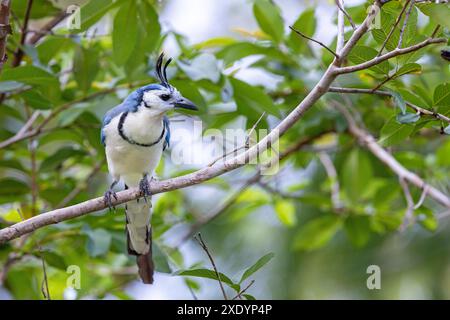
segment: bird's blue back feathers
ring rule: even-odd
[[[138,107],[141,103],[144,92],[154,90],[160,90],[165,88],[159,84],[149,84],[151,85],[144,86],[132,92],[122,103],[111,109],[106,113],[103,119],[102,127],[101,132],[101,141],[104,146],[105,144],[105,136],[103,130],[104,127],[108,124],[117,116],[124,112],[137,112]],[[167,125],[166,129],[168,132],[168,118],[167,121]],[[164,125],[166,125],[166,120],[164,120]],[[167,134],[166,139],[167,141]]]

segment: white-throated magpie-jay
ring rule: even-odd
[[[166,112],[175,108],[183,108],[193,110],[197,110],[196,106],[180,94],[177,89],[168,83],[166,70],[171,60],[170,58],[163,67],[163,53],[158,58],[156,66],[156,72],[161,84],[151,84],[140,88],[131,93],[121,104],[108,111],[104,117],[101,132],[101,139],[105,149],[109,172],[114,180],[109,189],[105,192],[104,201],[111,209],[112,205],[112,197],[116,197],[113,187],[122,179],[125,184],[125,188],[138,186],[146,201],[133,200],[126,204],[126,226],[128,253],[137,256],[137,263],[139,270],[139,274],[144,283],[152,283],[154,268],[152,259],[151,218],[151,201],[147,201],[147,197],[151,196],[148,179],[152,177],[154,171],[160,160],[163,151],[169,144],[170,138],[169,119],[165,116]]]

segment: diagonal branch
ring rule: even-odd
[[[344,17],[343,0],[335,0],[336,3],[338,7],[337,30],[337,37],[336,48],[336,52],[340,52],[344,46],[345,42],[345,30]]]
[[[10,4],[11,4],[10,0],[0,0],[0,73],[3,67],[3,66],[7,59],[6,48],[8,35],[11,34],[11,27],[9,23],[10,9]]]
[[[337,5],[339,10],[343,13],[348,20],[351,25],[354,31],[355,29],[356,31],[356,26],[353,20],[346,10],[344,9],[343,5],[340,0],[335,0],[336,4]]]
[[[357,125],[351,114],[344,108],[339,105],[335,105],[345,117],[348,123],[350,133],[376,157],[386,165],[401,179],[419,188],[427,188],[427,194],[436,201],[446,208],[450,208],[450,197],[437,189],[428,184],[420,177],[414,173],[408,170],[402,165],[390,154],[376,142],[375,138],[371,134],[360,128]]]
[[[222,292],[223,296],[225,300],[228,300],[228,298],[223,285],[220,274],[217,268],[214,260],[207,246],[203,240],[201,234],[199,233],[195,238],[207,255],[211,263],[219,283],[220,288]]]
[[[331,49],[327,46],[321,42],[310,37],[309,37],[298,30],[291,26],[288,27],[297,34],[304,38],[305,38],[318,44],[324,48],[332,54],[338,59],[339,59],[339,56]]]
[[[163,181],[150,181],[150,192],[154,194],[182,188],[198,184],[243,166],[254,159],[260,154],[276,143],[281,136],[302,118],[305,112],[309,110],[328,90],[332,83],[340,73],[336,70],[341,70],[340,65],[342,61],[366,32],[377,13],[377,9],[372,9],[364,21],[354,32],[340,52],[341,59],[335,59],[322,76],[318,82],[301,102],[267,135],[256,144],[234,158],[210,167],[205,167],[195,172],[186,175]],[[76,205],[47,212],[11,226],[0,230],[0,244],[35,230],[41,227],[77,217],[107,208],[102,196]],[[117,205],[142,197],[141,193],[138,188],[133,188],[118,193],[112,204]],[[430,188],[428,195],[444,205],[450,207],[450,201],[445,195],[434,189]],[[381,7],[381,1],[375,1],[374,8]],[[416,176],[409,175],[408,179],[417,181]],[[404,51],[409,49],[399,49]]]
[[[407,12],[406,13],[404,20],[403,25],[400,31],[399,40],[397,47],[397,48],[401,48],[403,40],[403,37],[408,23],[411,12],[415,2],[415,0],[410,0],[411,3],[410,4]],[[407,6],[407,5],[408,4],[404,5]]]
[[[397,56],[403,55],[420,49],[432,44],[446,43],[448,39],[442,38],[429,38],[410,47],[402,48],[398,48],[385,54],[372,59],[363,63],[351,66],[338,68],[334,71],[338,74],[343,74],[350,73],[366,69],[376,65],[382,62]]]
[[[402,16],[408,5],[411,0],[407,0],[404,6],[403,7],[390,31],[386,37],[379,52],[378,51],[378,56],[381,56],[383,51],[394,32],[400,21]]]
[[[24,46],[28,30],[28,25],[30,17],[32,5],[33,5],[33,0],[28,0],[25,15],[23,24],[21,30],[21,34],[20,43],[14,55],[14,59],[12,63],[13,68],[14,67],[19,66],[22,60],[24,54],[23,47]]]
[[[329,92],[357,94],[374,94],[384,96],[392,97],[392,93],[388,91],[377,90],[356,88],[331,87],[330,86]],[[450,123],[450,118],[442,114],[434,112],[434,111],[423,108],[413,104],[405,100],[406,105],[415,111],[421,114],[431,116],[443,121]]]

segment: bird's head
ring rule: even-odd
[[[180,92],[168,82],[167,77],[166,70],[172,59],[168,59],[163,67],[163,60],[164,54],[162,53],[159,57],[156,66],[156,72],[161,84],[153,84],[145,86],[139,89],[138,90],[141,101],[141,107],[147,108],[149,112],[157,114],[162,114],[168,111],[179,108],[191,110],[198,110],[197,106],[194,103],[182,96]]]

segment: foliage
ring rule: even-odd
[[[267,114],[256,128],[269,128],[290,112],[313,86],[332,58],[329,52],[287,30],[280,7],[271,0],[253,0],[253,16],[260,30],[239,37],[213,38],[191,45],[184,36],[170,29],[163,31],[158,15],[162,8],[159,1],[89,0],[81,7],[81,29],[69,31],[64,25],[43,36],[36,46],[24,45],[25,56],[19,67],[6,63],[0,75],[1,109],[0,141],[16,135],[35,111],[39,113],[34,128],[50,115],[55,115],[38,136],[12,144],[0,150],[0,228],[19,221],[23,218],[102,195],[108,184],[107,171],[99,131],[103,114],[121,101],[131,89],[156,81],[153,72],[156,58],[171,38],[181,53],[168,70],[170,80],[184,95],[200,106],[203,127],[224,130],[243,120],[245,129],[250,129],[262,114]],[[282,263],[291,264],[312,251],[329,250],[336,242],[372,248],[398,230],[406,213],[406,202],[396,176],[348,134],[346,122],[330,101],[344,103],[361,114],[361,123],[406,167],[449,192],[450,126],[439,119],[412,111],[407,102],[450,117],[449,63],[440,58],[438,49],[426,48],[382,63],[363,71],[341,77],[338,85],[370,89],[389,78],[380,89],[390,92],[392,96],[328,94],[280,139],[280,150],[303,138],[325,135],[282,162],[279,175],[263,177],[265,183],[251,185],[205,232],[218,260],[222,281],[238,293],[249,279],[273,257],[268,251],[277,252],[269,270],[288,270],[293,277],[304,277]],[[119,208],[116,213],[99,212],[38,230],[25,239],[0,246],[0,262],[5,263],[14,252],[21,256],[5,276],[4,286],[15,299],[42,299],[40,284],[43,278],[40,257],[47,265],[49,287],[52,298],[62,298],[66,287],[66,266],[75,265],[81,267],[81,287],[76,298],[113,296],[125,298],[124,288],[136,278],[136,271],[127,272],[135,262],[125,254],[124,210]],[[193,189],[180,190],[154,197],[153,229],[157,272],[185,277],[185,284],[197,293],[202,291],[198,277],[218,280],[206,260],[193,262],[186,253],[165,240],[178,227],[194,224],[200,215],[209,214],[211,205],[220,203],[246,177],[250,177],[256,168],[250,166]],[[381,27],[364,36],[348,57],[348,65],[362,63],[376,56],[404,2],[392,0],[382,8]],[[448,27],[449,16],[434,4],[414,6],[404,37],[404,46],[418,43],[431,34],[439,22]],[[231,66],[249,56],[258,57],[248,66],[280,78],[274,86],[255,85],[244,81]],[[254,239],[253,221],[262,217],[277,225],[273,229],[284,245],[267,250]],[[331,183],[317,156],[317,149],[328,150],[336,167],[343,210],[333,209]],[[421,227],[432,235],[438,228],[437,216],[443,209],[429,198],[414,213],[418,223],[411,228]],[[319,21],[315,7],[299,12],[293,27],[313,37]],[[167,153],[156,174],[162,179],[181,175],[193,167],[173,164]],[[49,1],[34,1],[31,19],[52,18],[60,10]],[[359,24],[368,7],[365,3],[347,10]],[[15,50],[20,42],[20,24],[14,23],[14,33],[8,39],[9,47]],[[27,0],[14,0],[13,10],[20,21],[23,17]],[[384,50],[394,50],[400,37],[397,29]],[[298,297],[297,293],[274,289],[273,297]],[[295,286],[282,277],[268,275],[270,283],[286,282],[282,287]],[[235,244],[232,237],[240,233],[248,235],[246,241]],[[417,203],[423,190],[411,188],[412,196]],[[96,34],[94,30],[99,25],[107,27],[107,35]],[[239,277],[230,277],[224,270],[242,270]],[[214,192],[202,194],[202,187]],[[236,253],[240,260],[228,259]],[[245,246],[256,249],[249,254]],[[442,27],[437,35],[445,34]]]

